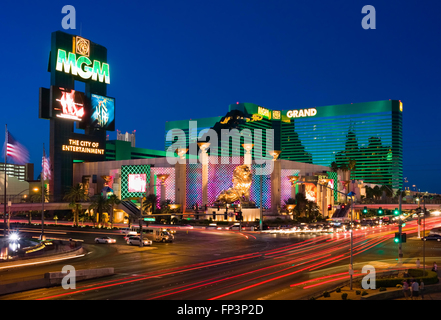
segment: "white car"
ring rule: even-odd
[[[109,237],[105,236],[103,237],[95,238],[95,242],[98,243],[116,243],[116,239],[115,239]]]
[[[128,238],[127,243],[129,245],[138,245],[138,247],[141,243],[141,240],[139,236],[133,236]],[[151,246],[152,244],[152,240],[147,239],[143,239],[143,245],[146,246]]]

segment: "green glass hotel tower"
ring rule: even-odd
[[[262,148],[262,154],[268,157],[268,150],[281,150],[280,159],[326,166],[330,167],[332,162],[336,162],[340,167],[349,166],[349,160],[355,160],[355,169],[351,171],[351,179],[362,180],[367,183],[386,185],[396,188],[402,188],[403,180],[402,116],[403,106],[400,100],[386,100],[371,102],[303,108],[281,109],[274,110],[250,103],[231,104],[225,116],[191,120],[197,122],[197,135],[201,130],[210,128],[218,132],[218,153],[225,152],[225,146],[221,142],[222,134],[231,130],[228,154],[232,156],[244,154],[243,143],[253,143],[252,156]],[[165,131],[180,129],[187,135],[190,120],[182,121],[167,121]],[[187,147],[197,142],[195,133],[192,137],[186,136]],[[166,141],[166,151],[173,141]]]

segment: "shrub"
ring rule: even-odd
[[[388,290],[384,287],[380,287],[379,290],[380,292]]]
[[[360,290],[356,290],[356,295],[360,295],[361,293],[361,291]]]
[[[324,291],[323,293],[323,297],[326,298],[326,297],[330,297],[330,293],[328,291]]]
[[[341,292],[341,288],[339,286],[337,289],[336,287],[336,292],[339,293]]]
[[[368,295],[368,292],[367,291],[363,291],[361,295],[363,296]]]
[[[426,269],[425,276],[421,276],[423,275],[423,270],[419,269],[409,269],[408,274],[412,277],[423,280],[426,286],[427,285],[435,284],[439,281],[437,273]],[[376,279],[376,286],[380,288],[383,287],[397,287],[397,285],[402,284],[403,280],[405,280],[405,278],[394,278]]]
[[[398,284],[397,283],[396,288],[401,289],[402,287],[402,285],[400,284]]]
[[[343,300],[347,300],[347,298],[348,294],[346,293],[344,293],[341,295],[342,299]]]

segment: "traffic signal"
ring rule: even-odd
[[[235,220],[238,220],[239,222],[239,213],[235,213]]]
[[[216,213],[214,210],[212,213],[213,220],[217,219],[216,218]]]
[[[345,204],[342,204],[341,207],[341,209],[344,209],[345,208]]]
[[[329,212],[332,208],[332,205],[330,204],[328,204],[328,210]]]
[[[243,221],[242,211],[239,210],[238,214],[239,220],[239,221]]]
[[[378,214],[381,215],[385,212],[383,211],[382,207],[379,207],[379,209],[377,211]]]
[[[402,243],[406,243],[406,233],[401,233],[401,239],[400,238],[400,233],[398,232],[395,233],[394,242],[396,243],[400,243],[401,240],[401,242]]]
[[[368,210],[366,206],[365,206],[363,210],[363,214],[367,214],[368,212]]]
[[[396,207],[395,210],[393,212],[394,215],[397,216],[399,215],[399,211]]]
[[[228,220],[228,216],[226,211],[224,214],[224,220]]]

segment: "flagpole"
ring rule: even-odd
[[[4,215],[3,213],[4,219],[4,223],[3,238],[6,238],[6,193],[7,195],[6,186],[6,173],[7,155],[7,124],[5,124],[5,154],[4,173]]]
[[[45,155],[44,142],[43,145],[43,159],[42,164],[41,179],[41,183],[42,201],[42,206],[41,223],[42,227],[41,236],[40,238],[42,242],[43,241],[45,240],[44,231],[44,203],[45,199],[44,184],[44,167]]]

